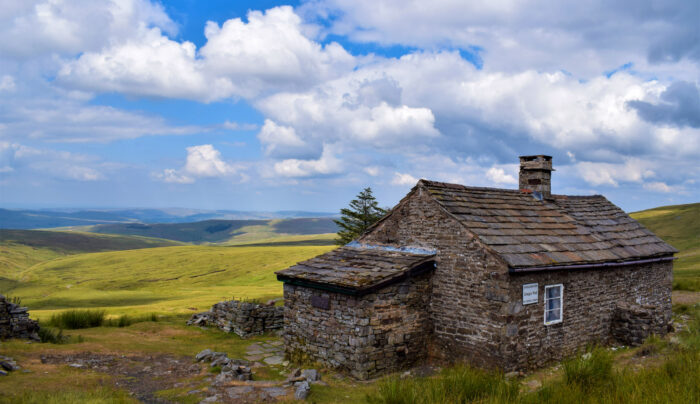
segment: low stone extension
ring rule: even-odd
[[[0,295],[0,339],[19,338],[31,339],[38,341],[39,339],[38,333],[39,329],[38,322],[33,320],[29,319],[28,309],[20,306],[7,300],[5,296]]]
[[[284,322],[283,314],[285,308],[274,306],[274,301],[262,304],[232,300],[220,302],[212,306],[210,310],[205,312],[194,314],[187,323],[188,325],[216,327],[228,333],[232,332],[243,338],[254,335],[261,335],[267,331],[282,329]]]
[[[664,314],[653,306],[648,306],[621,304],[616,307],[613,317],[611,327],[611,335],[618,341],[624,344],[632,346],[637,346],[642,344],[646,338],[653,334],[658,335],[665,335],[669,330],[669,321]]]

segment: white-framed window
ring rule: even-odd
[[[545,286],[544,301],[544,324],[547,325],[561,323],[563,316],[563,292],[564,288],[562,284],[558,284],[556,285],[549,285]]]

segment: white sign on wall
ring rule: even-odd
[[[538,303],[538,283],[533,283],[531,284],[524,284],[523,289],[522,304],[524,305]]]

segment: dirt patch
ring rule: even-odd
[[[196,388],[201,382],[203,371],[201,366],[192,362],[191,358],[166,355],[136,355],[132,356],[120,355],[98,354],[87,352],[70,354],[47,354],[40,357],[42,364],[63,364],[78,369],[90,370],[108,374],[114,377],[115,386],[127,390],[136,398],[145,403],[168,403],[168,401],[156,396],[156,391],[187,387]]]
[[[673,304],[693,305],[700,302],[700,292],[684,291],[672,291],[672,300]]]
[[[283,381],[250,381],[244,382],[234,381],[220,382],[206,364],[196,363],[189,357],[180,357],[166,354],[140,355],[101,354],[89,352],[67,352],[65,353],[47,353],[40,356],[40,363],[46,365],[64,365],[75,369],[102,373],[112,376],[114,386],[127,391],[135,398],[144,403],[171,403],[167,396],[193,396],[198,401],[228,403],[250,403],[273,402],[292,399],[295,390]],[[172,394],[157,394],[164,391],[172,392]]]

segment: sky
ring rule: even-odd
[[[205,209],[338,211],[365,187],[370,185],[382,206],[394,206],[420,178],[477,186],[517,189],[518,155],[543,154],[554,156],[553,193],[576,195],[602,194],[627,211],[700,201],[700,2],[684,0],[582,1],[344,0],[270,1],[12,0],[0,3],[0,169],[0,206],[12,208],[60,208],[179,207]]]

